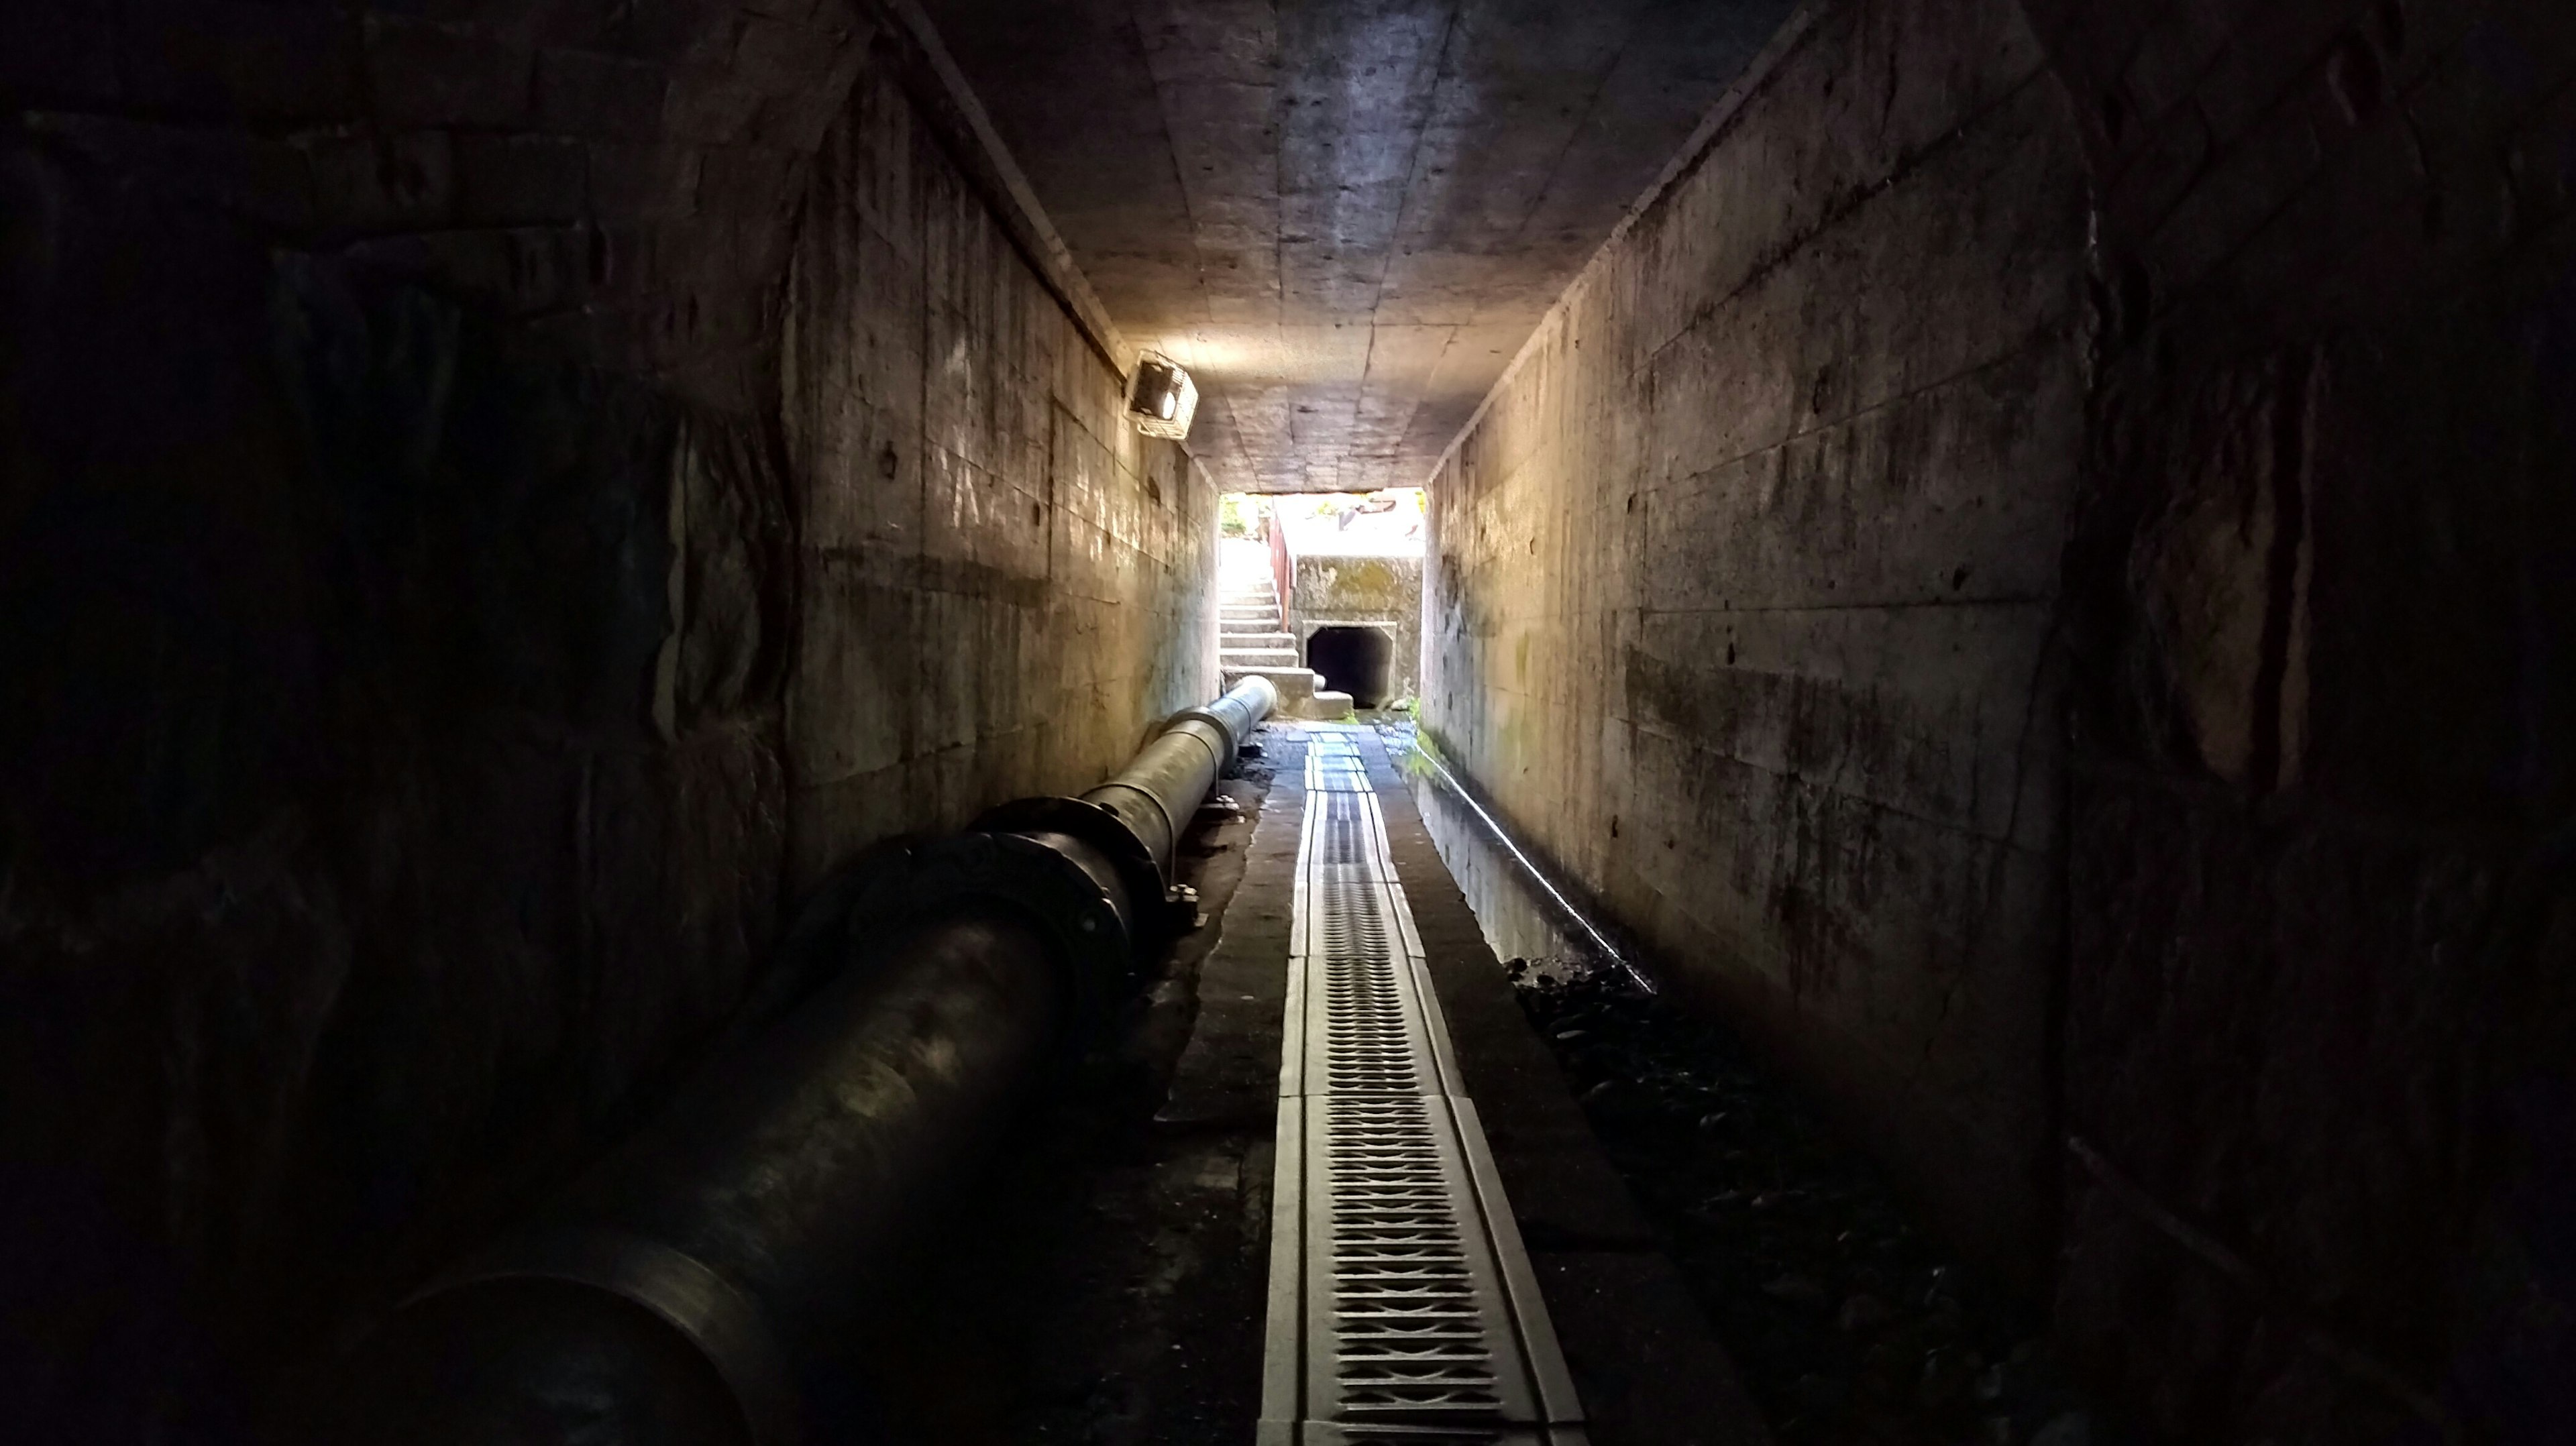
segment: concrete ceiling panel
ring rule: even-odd
[[[1420,484],[1552,302],[1788,13],[1786,0],[927,0],[923,4],[1105,306],[1132,341],[1169,352],[1194,372],[1204,397],[1190,446],[1229,489],[1326,490]]]

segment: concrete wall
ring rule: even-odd
[[[1332,625],[1375,624],[1388,634],[1392,646],[1388,701],[1415,696],[1420,680],[1420,631],[1423,560],[1419,557],[1304,553],[1296,556],[1289,618],[1303,661],[1306,644],[1318,628]]]
[[[2099,195],[2096,283],[2104,319],[2070,589],[2074,684],[2064,1093],[2070,1136],[2058,1320],[2087,1369],[2182,1440],[2576,1440],[2576,970],[2576,899],[2567,822],[2576,815],[2576,178],[2576,9],[2559,3],[2050,4],[2031,7],[2071,101]]]
[[[1432,484],[1424,727],[1509,824],[1648,948],[1676,986],[1729,1014],[1815,1088],[1961,1240],[2028,1283],[2042,1275],[2049,1218],[2049,1001],[2059,919],[2057,673],[2049,664],[2058,570],[2082,437],[2085,173],[2064,101],[2020,12],[2005,0],[1883,0],[1834,8],[1758,76],[1709,147],[1564,298]]]
[[[1038,282],[912,111],[890,71],[863,72],[850,112],[824,136],[785,294],[784,443],[800,514],[801,660],[786,693],[785,737],[795,791],[787,820],[797,880],[868,841],[904,829],[957,827],[999,799],[1082,790],[1122,765],[1157,722],[1214,694],[1216,498],[1205,472],[1176,444],[1141,437],[1125,425],[1121,379]]]
[[[1518,827],[1696,991],[1769,1043],[1971,1243],[2046,1285],[2061,1343],[2090,1382],[2178,1441],[2566,1440],[2575,1433],[2576,975],[2569,822],[2576,799],[2576,175],[2576,12],[2554,3],[2116,3],[1866,0],[1828,9],[1671,191],[1570,295],[1434,490],[1427,726]]]
[[[800,886],[835,858],[892,829],[946,827],[1009,795],[1085,784],[1126,754],[1150,720],[1209,692],[1214,496],[1169,446],[1144,447],[1113,423],[1117,379],[979,197],[972,149],[936,125],[925,72],[897,33],[849,6],[683,4],[396,7],[14,5],[0,24],[0,910],[0,1276],[15,1429],[32,1440],[221,1436],[256,1408],[270,1369],[513,1211],[651,1101],[742,996]]]

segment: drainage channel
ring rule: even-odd
[[[1378,745],[1361,728],[1308,725],[1304,811],[1296,875],[1282,1059],[1261,1446],[1581,1446],[1582,1415],[1474,1108],[1461,1086],[1418,935],[1390,858],[1384,821],[1362,749]]]

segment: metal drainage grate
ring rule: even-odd
[[[1389,858],[1384,823],[1363,751],[1376,742],[1358,729],[1310,728],[1283,1057],[1262,1443],[1272,1446],[1562,1446],[1583,1441],[1580,1412],[1481,1132],[1457,1075],[1412,919]]]

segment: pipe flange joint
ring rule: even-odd
[[[863,953],[890,933],[918,921],[982,907],[1003,909],[1030,922],[1047,938],[1064,967],[1073,1018],[1078,1027],[1090,1023],[1104,994],[1130,973],[1135,945],[1120,901],[1111,895],[1117,883],[1100,879],[1065,851],[1017,833],[970,832],[911,849],[901,867],[885,869],[869,883],[849,913],[846,938],[853,953]]]
[[[1155,917],[1155,906],[1167,898],[1164,875],[1149,846],[1113,811],[1084,799],[1060,797],[1031,797],[997,807],[977,819],[970,827],[983,831],[1020,834],[1058,833],[1074,838],[1098,851],[1114,869],[1124,891],[1134,937],[1130,942],[1139,948],[1170,921]]]

